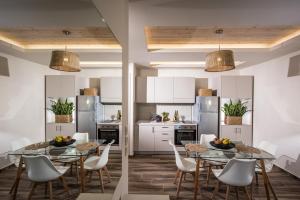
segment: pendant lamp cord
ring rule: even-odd
[[[218,35],[219,42],[219,46],[217,47],[219,47],[219,51],[220,51],[221,39],[221,37],[223,33],[223,29],[218,29],[214,32]]]
[[[66,37],[65,38],[65,51],[67,51],[67,38],[71,33],[71,32],[67,30],[63,30],[62,32],[64,33]]]

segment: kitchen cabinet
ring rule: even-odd
[[[150,152],[159,151],[172,151],[172,149],[170,145],[169,146],[169,141],[170,139],[173,143],[174,141],[174,126],[167,126],[159,125],[155,126],[151,125],[139,125],[139,131],[138,150],[141,151],[152,151]]]
[[[100,79],[100,91],[101,101],[103,103],[121,103],[122,101],[122,78],[120,77],[104,77]]]
[[[173,103],[173,94],[174,90],[173,79],[172,77],[155,77],[155,102],[158,103]]]
[[[234,98],[238,99],[247,98],[252,98],[253,96],[253,76],[221,76],[221,97],[226,98]]]
[[[46,97],[75,97],[75,76],[67,75],[47,75],[46,78]]]
[[[154,133],[154,127],[152,126],[144,126],[140,125],[139,128],[139,133],[138,150],[141,151],[154,151],[155,142]]]
[[[76,132],[75,123],[47,123],[46,126],[46,140],[51,140],[56,136],[60,135],[65,136],[71,136]]]
[[[137,77],[136,80],[136,102],[139,103],[155,103],[155,77]]]
[[[173,82],[174,80],[173,92],[174,96],[173,97],[173,102],[176,103],[195,103],[195,78],[187,77],[174,77]]]
[[[225,137],[228,138],[233,141],[241,141],[245,144],[251,146],[252,146],[252,125],[221,125],[220,133],[220,137],[223,138]]]

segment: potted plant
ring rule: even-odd
[[[162,115],[162,121],[165,122],[170,120],[169,117],[169,113],[167,112],[163,112]]]
[[[58,123],[69,123],[73,121],[72,116],[73,110],[74,112],[75,107],[73,102],[68,102],[68,99],[67,99],[64,101],[59,98],[57,101],[51,100],[50,100],[52,104],[50,109],[55,115],[55,122]]]
[[[247,111],[247,107],[245,104],[248,102],[244,102],[242,103],[239,99],[237,103],[233,103],[231,99],[229,103],[225,103],[223,107],[220,109],[224,112],[225,116],[225,121],[224,119],[225,124],[232,125],[241,125],[242,123],[242,117],[248,110]]]

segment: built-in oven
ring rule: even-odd
[[[184,140],[191,140],[195,141],[197,138],[197,125],[175,125],[174,130],[174,140],[175,145],[182,145],[181,141]]]
[[[112,145],[119,145],[119,125],[117,124],[99,124],[97,127],[97,138],[100,139],[104,139],[106,140],[104,144],[108,144],[109,143],[113,140],[115,140],[114,144]]]

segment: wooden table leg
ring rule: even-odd
[[[267,178],[268,185],[270,188],[274,198],[276,200],[278,199],[276,194],[275,193],[275,192],[272,186],[268,177],[269,176],[266,176]]]
[[[270,200],[270,197],[268,185],[268,180],[267,175],[265,169],[265,164],[263,159],[260,159],[261,168],[262,170],[262,174],[264,182],[264,185],[266,193],[267,199]]]
[[[194,191],[194,200],[198,199],[197,198],[197,195],[199,186],[199,182],[198,178],[199,180],[200,168],[199,170],[200,166],[200,158],[196,158],[196,168],[195,175],[195,179],[194,188],[195,186]]]
[[[16,179],[14,184],[13,187],[14,187],[13,190],[13,200],[17,199],[16,198],[16,194],[17,194],[18,187],[20,180],[23,169],[22,170],[23,164],[23,159],[21,155],[18,168],[17,173]]]
[[[81,186],[81,192],[84,192],[85,186],[85,179],[84,164],[84,157],[82,156],[80,156],[80,176],[81,182],[80,180]]]

